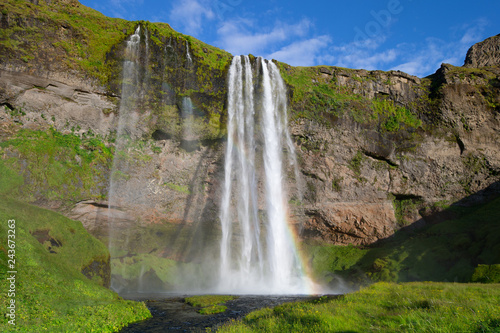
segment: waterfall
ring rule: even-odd
[[[138,120],[135,111],[140,92],[139,64],[140,50],[140,25],[127,41],[125,51],[125,59],[123,64],[121,94],[121,99],[119,109],[119,114],[115,145],[115,153],[113,161],[108,198],[108,206],[113,209],[122,206],[123,200],[130,201],[136,200],[135,193],[133,186],[122,181],[123,176],[128,174],[130,167],[126,158],[123,158],[123,153],[126,149],[131,135],[134,131]],[[128,243],[128,233],[125,234],[125,239],[123,239],[123,233],[119,235],[116,225],[122,217],[120,214],[112,213],[109,228],[109,247],[112,257],[114,252]],[[111,284],[111,288],[118,291],[122,286],[116,284],[112,278]],[[123,198],[118,202],[118,197]]]
[[[186,53],[187,63],[187,67],[188,69],[191,68],[193,63],[192,58],[190,54],[188,41],[186,39]]]
[[[137,116],[134,111],[135,111],[140,92],[139,85],[139,65],[138,65],[140,54],[140,25],[127,41],[125,52],[125,57],[122,74],[121,99],[119,109],[119,114],[115,145],[115,156],[113,162],[112,172],[120,171],[125,173],[128,168],[127,163],[120,159],[116,153],[124,150],[126,146],[131,134],[135,130],[137,122]],[[111,177],[109,197],[111,207],[114,199],[115,200],[118,183]]]
[[[193,105],[192,101],[190,97],[186,96],[182,98],[181,108],[182,128],[182,139],[188,141],[193,139]]]
[[[278,69],[274,63],[258,58],[257,66],[262,72],[254,78],[249,56],[238,56],[233,58],[229,71],[227,130],[228,134],[224,170],[224,183],[220,214],[222,233],[220,248],[220,275],[219,292],[230,293],[275,294],[306,293],[307,283],[287,220],[287,197],[284,185],[283,147],[286,146],[291,163],[296,163],[293,146],[287,129],[286,100],[286,89]],[[264,206],[265,214],[259,213],[259,206]],[[262,137],[262,143],[257,143],[256,136]]]
[[[135,128],[136,122],[131,111],[135,108],[138,97],[138,91],[137,87],[139,83],[138,64],[140,53],[139,55],[140,39],[140,26],[136,29],[134,34],[129,37],[125,51],[125,60],[123,65],[121,95],[121,100],[119,110],[119,116],[117,132],[117,150],[123,148],[122,146],[125,142],[122,137],[124,134],[129,133]]]

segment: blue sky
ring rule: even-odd
[[[434,73],[444,61],[461,67],[468,49],[474,43],[500,33],[500,0],[463,1],[417,0],[379,0],[327,1],[225,0],[79,0],[83,4],[93,8],[108,16],[119,17],[129,20],[144,20],[168,23],[176,30],[223,49],[233,54],[251,54],[281,61],[296,66],[333,65],[342,67],[386,70],[397,69],[421,77]]]

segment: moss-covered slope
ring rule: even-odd
[[[15,314],[16,331],[29,332],[55,331],[76,332],[90,331],[97,329],[101,332],[114,332],[131,322],[147,318],[151,315],[144,304],[122,300],[118,295],[101,285],[109,283],[109,254],[104,245],[86,232],[80,222],[70,220],[56,213],[26,204],[10,198],[6,179],[7,174],[2,174],[0,201],[0,276],[3,281],[14,275],[9,271],[16,271],[14,293],[7,293],[7,283],[2,283],[4,289],[0,295],[0,304],[4,310],[14,300],[16,305]],[[12,326],[4,319],[0,324],[0,331],[14,331]],[[16,236],[8,238],[12,242],[7,242],[7,234]]]
[[[186,35],[181,34],[171,29],[169,25],[164,23],[134,22],[116,18],[109,18],[93,9],[80,4],[77,0],[32,1],[4,0],[0,5],[0,20],[2,27],[0,35],[0,55],[3,63],[15,68],[26,67],[30,72],[43,71],[70,71],[70,73],[97,80],[103,84],[107,83],[112,73],[113,59],[109,58],[110,51],[132,34],[139,24],[149,29],[151,34],[150,38],[153,44],[165,46],[165,38],[181,39],[188,42],[194,57],[204,57],[198,60],[210,68],[223,69],[229,54]],[[207,68],[198,68],[201,75],[208,75]]]

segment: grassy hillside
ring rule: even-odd
[[[86,232],[80,222],[70,220],[56,213],[35,207],[10,198],[9,192],[19,180],[15,174],[0,173],[0,253],[0,278],[3,282],[0,297],[0,306],[5,310],[13,298],[16,305],[16,331],[25,332],[61,331],[70,332],[113,332],[129,323],[149,317],[150,314],[144,304],[123,300],[115,293],[101,286],[106,283],[106,264],[109,260],[109,254],[104,245]],[[15,296],[10,295],[6,278],[12,274],[8,272],[13,270],[18,271],[15,275]],[[0,332],[14,331],[5,318],[0,324]],[[7,242],[8,230],[15,230],[15,238],[9,237],[11,243]],[[7,223],[15,219],[15,223]]]
[[[447,207],[441,214],[453,217],[443,222],[417,229],[400,230],[393,238],[366,248],[350,246],[326,246],[318,244],[306,244],[302,246],[316,279],[324,281],[334,287],[340,276],[346,283],[368,285],[357,292],[337,297],[322,297],[316,301],[285,304],[272,309],[266,308],[251,313],[241,320],[228,323],[217,332],[435,332],[500,332],[500,260],[500,197],[487,203],[468,207]],[[471,281],[491,284],[461,283]],[[433,282],[411,282],[407,281],[437,281]]]
[[[54,70],[67,69],[86,72],[92,77],[105,81],[108,73],[105,69],[106,54],[110,51],[112,47],[125,39],[127,35],[132,33],[136,24],[125,20],[108,18],[96,11],[72,1],[65,2],[59,1],[53,1],[49,4],[41,0],[38,5],[25,1],[6,0],[1,2],[0,7],[4,21],[8,22],[8,27],[3,28],[0,33],[0,53],[5,63],[17,62],[21,65],[33,68],[46,66]],[[39,66],[44,62],[45,66]]]

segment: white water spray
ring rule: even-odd
[[[193,140],[193,117],[194,119],[193,111],[194,107],[192,101],[190,97],[186,96],[182,98],[181,108],[182,128],[182,139],[187,140]]]
[[[110,208],[120,207],[124,202],[118,202],[119,193],[126,193],[133,196],[134,191],[130,184],[120,182],[119,175],[126,175],[129,171],[129,165],[126,159],[124,159],[118,154],[125,151],[131,133],[135,130],[137,122],[137,114],[134,112],[136,108],[139,95],[139,75],[140,37],[140,27],[137,27],[133,35],[131,35],[127,41],[125,52],[125,60],[123,65],[121,95],[118,124],[116,136],[116,152],[113,162],[108,199],[108,204]],[[124,235],[118,235],[115,224],[121,218],[115,214],[111,216],[111,223],[109,226],[109,242],[108,247],[111,252],[115,252],[119,246],[122,247],[128,243],[128,234],[126,234],[126,239],[121,239]],[[115,290],[120,290],[121,286],[112,279],[111,284],[111,288]],[[131,200],[127,196],[124,200]]]
[[[287,221],[287,198],[283,184],[283,146],[286,145],[292,162],[295,162],[294,151],[287,128],[286,115],[286,90],[278,69],[274,63],[258,58],[262,73],[254,80],[252,67],[248,56],[238,56],[233,59],[229,72],[228,103],[228,140],[226,148],[225,175],[220,215],[222,230],[219,292],[251,294],[294,294],[307,293],[307,279],[304,275],[296,248]],[[259,202],[265,203],[266,217],[259,217]],[[263,174],[259,180],[256,163],[264,163]],[[264,186],[263,199],[258,201],[259,183]],[[263,147],[258,145],[255,136],[263,136]],[[255,91],[254,84],[259,90],[259,95]]]
[[[192,58],[189,50],[189,45],[187,41],[186,42],[186,52],[187,64],[187,68],[191,68],[193,64]]]

